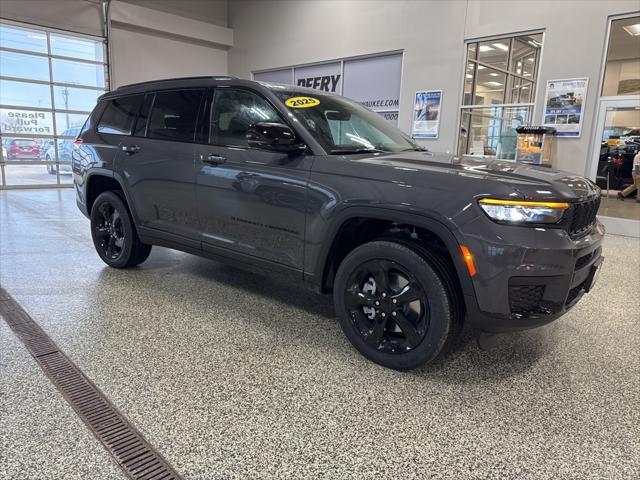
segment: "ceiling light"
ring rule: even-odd
[[[481,45],[479,48],[480,52],[484,52],[493,51],[494,49],[493,47],[486,45]]]
[[[488,81],[490,82],[485,82],[485,85],[494,86],[503,86],[503,83],[498,82],[494,81]]]
[[[466,78],[471,79],[472,77],[472,75],[470,74],[466,74]]]
[[[533,61],[534,63],[534,59],[533,57],[529,57],[525,60],[532,63]]]
[[[531,73],[524,73],[523,76],[529,77],[530,75],[531,77]]]
[[[478,65],[477,68],[478,70],[482,70],[486,68],[486,67],[482,65]]]
[[[633,36],[639,36],[640,34],[640,23],[636,24],[634,24],[626,26],[623,26],[623,29],[629,34]]]
[[[517,74],[521,74],[521,70],[522,72],[521,68],[519,68],[516,70]]]
[[[495,77],[499,76],[499,74],[497,73],[491,72],[493,73],[489,73],[489,75]]]
[[[509,47],[503,43],[494,43],[493,46],[494,47],[503,51],[508,51]]]

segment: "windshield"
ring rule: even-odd
[[[276,91],[274,92],[301,123],[314,137],[329,154],[340,154],[359,153],[368,151],[395,152],[410,150],[424,150],[405,134],[395,127],[391,125],[379,115],[367,109],[359,104],[344,97],[312,93],[307,95],[300,92],[290,91]]]

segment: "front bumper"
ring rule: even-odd
[[[605,228],[597,221],[585,235],[578,239],[572,239],[563,229],[517,227],[496,224],[485,218],[479,218],[464,227],[465,243],[473,252],[478,273],[473,279],[473,293],[466,296],[468,319],[477,330],[494,333],[521,330],[538,327],[559,318],[577,303],[593,284],[602,261],[602,243]]]

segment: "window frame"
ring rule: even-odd
[[[534,122],[538,112],[538,99],[540,79],[539,75],[544,55],[546,29],[538,29],[529,31],[517,32],[500,35],[468,39],[464,40],[464,49],[462,61],[461,99],[456,118],[456,123],[458,130],[456,135],[455,152],[457,156],[470,155],[466,153],[461,153],[461,148],[464,142],[466,152],[469,148],[473,113],[473,109],[488,109],[497,107],[502,109],[517,108],[529,109],[529,117],[525,124]],[[503,96],[503,103],[493,104],[475,104],[478,66],[498,71],[506,75]],[[528,77],[509,70],[513,57],[513,45],[516,38],[530,35],[542,35],[542,44],[536,53],[532,75]],[[507,69],[496,67],[479,60],[479,44],[486,42],[500,42],[508,41],[509,45],[507,60]],[[525,81],[531,84],[533,91],[528,102],[516,103],[506,101],[510,93],[509,90],[513,88],[513,78],[519,79],[521,83]],[[467,68],[470,63],[474,65],[471,82],[470,103],[465,105],[465,88],[467,81]],[[467,137],[463,141],[460,130],[464,126],[467,130]],[[470,45],[475,45],[474,57],[472,59],[469,54]],[[469,123],[463,126],[463,118],[466,113],[469,117]],[[521,97],[520,91],[517,98]]]

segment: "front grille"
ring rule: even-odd
[[[545,288],[545,285],[517,285],[509,287],[509,298],[511,311],[512,313],[521,314],[531,313],[539,311],[541,307],[541,303]]]
[[[593,198],[594,199],[574,204],[571,207],[568,211],[569,218],[567,220],[569,227],[569,234],[573,237],[578,237],[586,233],[592,226],[595,222],[600,203],[600,197]]]
[[[582,283],[571,289],[568,294],[565,304],[566,305],[570,305],[577,299],[584,289],[584,286],[585,282],[582,282]]]
[[[593,259],[598,257],[600,251],[600,247],[592,252],[579,258],[576,262],[575,266],[575,270],[579,270],[587,265]]]

